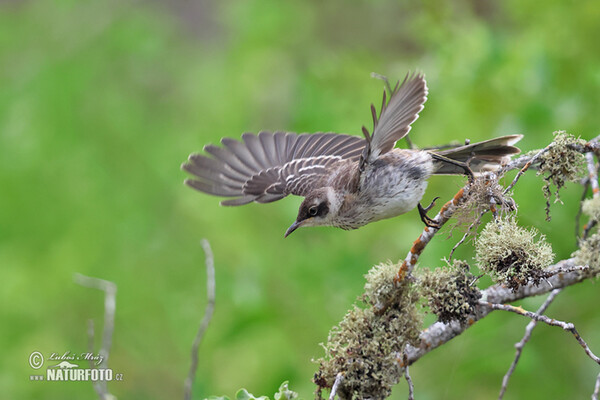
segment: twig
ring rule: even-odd
[[[600,373],[599,373],[596,380],[594,391],[591,398],[593,400],[599,400],[600,390]]]
[[[590,187],[590,180],[591,179],[587,178],[582,180],[582,184],[584,187],[580,201],[577,213],[575,217],[575,231],[576,245],[578,245],[579,238],[580,222],[583,210],[583,201],[586,199],[589,187]]]
[[[592,229],[597,225],[597,221],[595,220],[591,220],[586,224],[584,226],[583,237],[584,239],[588,237]]]
[[[336,378],[332,387],[328,400],[334,400],[336,396],[338,387],[340,385],[344,378],[343,374],[341,372],[336,375]]]
[[[114,330],[114,325],[116,306],[116,298],[117,286],[113,282],[76,273],[73,280],[79,285],[104,291],[105,295],[104,304],[104,320],[101,347],[98,353],[101,359],[98,368],[101,369],[107,369],[109,355],[112,343],[112,337]],[[108,399],[114,397],[108,392],[107,385],[107,381],[100,380],[94,384],[94,388],[100,399]],[[94,332],[93,322],[88,328],[88,334],[92,350],[93,350]]]
[[[597,363],[600,364],[600,358],[593,353],[585,341],[581,337],[573,324],[557,320],[525,310],[521,307],[517,307],[506,304],[500,304],[482,301],[480,303],[495,310],[500,310],[512,312],[535,320],[540,321],[552,326],[557,326],[563,329],[571,332],[590,358]]]
[[[507,388],[508,382],[515,369],[523,350],[525,345],[531,337],[533,330],[537,324],[538,320],[531,320],[528,324],[525,330],[525,333],[523,337],[519,342],[515,344],[516,352],[515,357],[509,369],[505,375],[503,379],[501,388],[500,393],[498,399],[502,400],[503,397]],[[544,313],[549,306],[562,289],[554,289],[550,294],[544,302],[539,308],[536,313],[540,315]]]
[[[592,189],[592,194],[593,198],[598,198],[600,195],[600,190],[598,180],[597,166],[594,159],[594,154],[590,152],[585,153],[587,169],[588,169],[588,180],[590,185]],[[584,239],[588,237],[591,230],[597,224],[597,220],[590,219],[587,224],[584,225],[583,233],[582,236]]]
[[[108,393],[106,381],[101,380],[93,381],[92,382],[94,389],[100,399],[106,399],[110,398]],[[94,352],[94,347],[95,335],[94,322],[91,318],[88,322],[88,350],[92,355]],[[96,366],[92,357],[90,357],[89,360],[90,369],[96,368]]]
[[[487,211],[487,210],[483,211],[482,211],[475,221],[468,227],[466,232],[464,233],[462,237],[453,247],[449,255],[448,261],[451,261],[454,253],[459,246],[463,244],[470,235],[473,229],[474,228],[480,224],[481,218]]]
[[[215,280],[214,257],[209,243],[206,239],[202,239],[201,244],[205,254],[205,264],[207,279],[207,296],[208,300],[205,308],[205,312],[202,320],[194,340],[191,351],[191,363],[187,378],[186,379],[184,385],[184,399],[187,400],[191,399],[191,393],[198,365],[198,354],[199,346],[204,336],[206,330],[209,324],[213,314],[215,305]]]
[[[597,198],[600,194],[600,189],[598,181],[597,167],[594,158],[594,154],[590,152],[584,154],[586,158],[590,185],[591,185],[593,198]]]
[[[403,361],[404,367],[404,376],[407,382],[409,392],[408,396],[408,400],[414,400],[414,385],[409,372],[409,366],[407,362],[407,358],[405,353],[404,355],[404,363]]]
[[[562,267],[554,269],[551,271],[549,271],[549,275],[548,276],[556,275],[557,274],[561,274],[578,271],[585,271],[589,270],[590,267],[587,265],[579,266],[581,265],[574,265],[572,266]]]
[[[520,178],[531,166],[533,164],[545,153],[550,150],[554,143],[550,143],[549,145],[539,151],[531,158],[525,164],[519,171],[509,186],[506,187],[503,193],[505,194],[509,192],[513,188]]]

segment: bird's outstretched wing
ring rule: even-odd
[[[359,137],[341,134],[329,133],[301,134],[278,132],[261,132],[257,135],[249,133],[242,134],[242,141],[226,138],[221,140],[222,147],[210,145],[203,148],[210,156],[191,154],[187,163],[182,164],[182,169],[194,175],[195,179],[187,179],[185,183],[195,189],[213,195],[234,198],[220,202],[222,205],[235,206],[253,202],[266,203],[278,200],[290,194],[304,196],[310,191],[322,185],[331,165],[346,159],[358,160],[365,147],[365,140]]]
[[[365,127],[363,127],[363,132],[368,143],[362,155],[362,160],[367,163],[374,160],[380,155],[393,149],[397,141],[406,136],[411,129],[411,125],[418,117],[419,112],[424,108],[424,104],[427,99],[428,90],[424,76],[421,74],[408,74],[402,83],[398,82],[395,87],[391,92],[389,102],[386,103],[386,92],[384,91],[382,107],[378,118],[374,105],[371,105],[374,126],[372,135],[370,135]]]

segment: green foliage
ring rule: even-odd
[[[547,241],[543,234],[536,240],[538,232],[535,228],[527,230],[517,225],[514,217],[506,217],[495,221],[488,223],[478,237],[476,243],[476,259],[481,269],[492,276],[495,281],[503,283],[515,291],[521,286],[530,282],[536,284],[547,275],[543,270],[553,262],[554,258],[551,245]]]
[[[274,400],[293,400],[298,399],[298,395],[296,392],[289,390],[287,381],[281,384],[278,391],[273,396]],[[245,389],[241,389],[236,393],[235,400],[269,400],[269,396],[263,396],[257,397],[250,393]],[[210,396],[207,400],[230,400],[229,396]]]
[[[451,266],[447,267],[437,268],[434,270],[424,269],[419,278],[419,288],[422,295],[425,299],[429,308],[438,318],[440,322],[447,323],[453,320],[456,320],[463,324],[468,322],[467,317],[473,314],[474,308],[482,295],[476,285],[472,284],[474,281],[474,276],[469,273],[469,266],[465,261],[459,260],[454,260]]]
[[[401,355],[407,343],[416,344],[422,324],[421,318],[417,311],[418,293],[410,283],[404,282],[394,286],[394,278],[398,271],[398,266],[391,263],[385,263],[372,268],[366,276],[365,299],[368,307],[362,308],[355,305],[345,316],[338,326],[332,329],[325,348],[325,357],[319,360],[319,370],[315,375],[314,381],[319,386],[318,393],[320,398],[322,388],[331,388],[338,373],[342,373],[344,378],[338,388],[339,398],[365,399],[363,398],[382,399],[390,395],[392,386],[398,382],[401,372]],[[382,314],[376,313],[374,305],[387,304]]]

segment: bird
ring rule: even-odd
[[[238,206],[250,203],[271,203],[292,194],[303,197],[296,219],[284,233],[285,238],[300,227],[331,226],[347,230],[356,229],[373,222],[394,217],[408,212],[417,207],[426,225],[433,226],[433,220],[426,215],[435,200],[425,209],[420,203],[431,175],[467,175],[472,181],[474,174],[495,170],[510,160],[511,156],[521,151],[513,145],[523,137],[518,134],[508,135],[480,142],[454,146],[423,149],[408,149],[396,148],[396,143],[407,135],[427,100],[428,89],[424,73],[409,72],[402,82],[398,81],[393,89],[388,82],[389,102],[384,89],[380,114],[371,103],[373,125],[372,134],[363,125],[362,132],[364,137],[330,132],[307,133],[275,132],[244,133],[240,140],[225,137],[220,141],[222,146],[208,145],[204,147],[205,154],[192,153],[182,166],[183,170],[192,175],[184,183],[194,189],[212,195],[230,198],[219,203],[225,206]]]

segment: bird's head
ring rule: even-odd
[[[313,191],[305,197],[304,201],[301,203],[296,221],[289,227],[285,234],[286,237],[298,228],[308,226],[329,226],[334,225],[333,222],[339,211],[341,203],[333,188],[329,187],[325,187]]]

